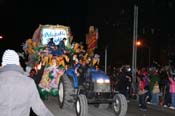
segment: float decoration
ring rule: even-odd
[[[97,47],[98,33],[98,29],[94,29],[96,28],[94,26],[90,26],[89,28],[89,32],[86,34],[86,38],[87,50],[88,54],[92,57],[94,55],[94,51]]]

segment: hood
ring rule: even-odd
[[[8,64],[6,65],[1,68],[0,69],[0,74],[1,72],[10,71],[14,71],[24,74],[24,72],[22,68],[22,67],[19,66],[14,64]]]
[[[103,71],[99,70],[97,71],[93,71],[92,74],[92,79],[96,81],[96,80],[101,78],[105,80],[110,78],[109,77],[109,76],[106,75]]]

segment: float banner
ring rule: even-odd
[[[86,40],[87,48],[89,49],[93,49],[97,48],[98,32],[97,30],[96,32],[89,34],[86,35]]]
[[[49,42],[50,38],[53,38],[54,43],[57,45],[58,45],[60,41],[64,38],[68,38],[68,29],[59,27],[54,27],[50,26],[52,27],[43,27],[41,31],[41,36],[42,34],[41,41],[43,45],[45,45]]]
[[[36,29],[32,39],[36,41],[36,40],[38,41],[40,40],[39,44],[40,42],[43,45],[47,45],[51,37],[52,38],[53,38],[54,43],[57,45],[58,45],[60,41],[64,38],[66,38],[67,39],[65,43],[66,46],[69,45],[69,32],[70,30],[68,26],[58,25],[38,25],[40,26]]]

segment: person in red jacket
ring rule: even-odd
[[[145,90],[146,82],[146,80],[144,80],[144,76],[142,75],[138,75],[138,87],[139,101],[140,110],[143,111],[147,111],[146,100],[145,101],[147,90]]]
[[[171,94],[171,104],[170,108],[173,109],[175,109],[175,77],[171,76],[173,77],[169,77],[170,85],[170,90],[169,90]]]

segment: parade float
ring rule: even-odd
[[[112,93],[110,86],[110,77],[103,72],[99,67],[100,59],[100,55],[93,52],[97,47],[98,31],[93,27],[95,26],[90,26],[89,31],[86,36],[87,50],[84,50],[84,46],[80,43],[72,42],[73,38],[69,27],[60,25],[39,25],[39,26],[34,33],[32,39],[27,39],[24,45],[23,44],[23,49],[28,56],[27,66],[32,68],[39,69],[38,65],[41,62],[45,62],[45,67],[43,75],[41,80],[39,84],[39,91],[42,98],[47,99],[47,96],[50,95],[58,97],[58,104],[61,109],[66,105],[75,107],[76,115],[79,116],[88,116],[88,104],[93,104],[97,107],[109,108],[107,107],[111,104],[116,116],[125,116],[127,111],[127,102],[125,96],[119,93]],[[49,50],[50,48],[54,51],[55,47],[49,46],[52,39],[54,46],[60,46],[60,44],[63,40],[65,44],[64,52],[63,54],[54,56]]]
[[[23,47],[24,52],[28,55],[27,67],[29,71],[32,68],[36,68],[34,69],[38,70],[40,62],[45,62],[45,67],[43,75],[39,85],[39,90],[42,98],[47,98],[47,94],[52,94],[50,95],[56,96],[58,93],[58,83],[61,76],[62,75],[64,74],[64,71],[66,67],[65,61],[69,63],[69,59],[67,55],[65,55],[65,54],[58,57],[53,56],[47,49],[48,46],[47,45],[50,40],[50,38],[53,38],[53,41],[55,45],[59,45],[60,41],[62,41],[63,38],[66,38],[65,44],[66,48],[67,51],[72,52],[73,52],[71,48],[71,42],[73,38],[71,34],[70,28],[68,26],[58,25],[39,25],[37,29],[35,31],[32,38],[27,39],[24,44]]]

